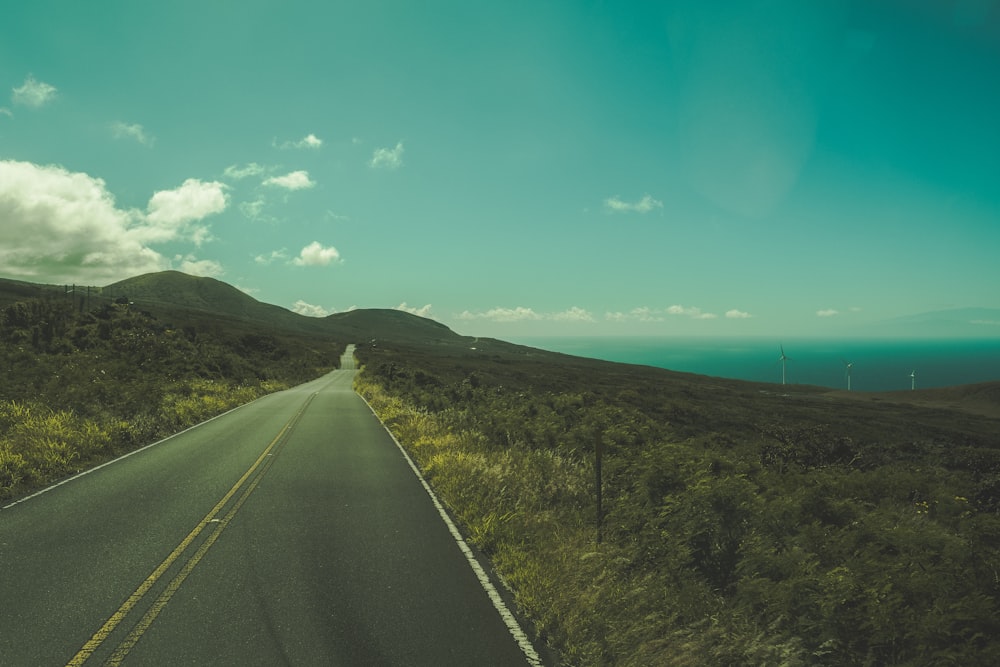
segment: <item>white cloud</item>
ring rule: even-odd
[[[824,309],[816,311],[816,315],[820,317],[831,317],[839,315],[839,311],[831,308],[829,309]]]
[[[682,305],[672,305],[662,311],[645,306],[637,307],[626,313],[621,311],[607,312],[604,320],[616,322],[627,322],[631,321],[646,322],[665,322],[666,316],[687,317],[698,320],[707,320],[718,319],[719,316],[713,313],[703,311],[697,307],[686,307]],[[725,312],[725,317],[729,319],[747,319],[753,317],[750,313],[733,309]]]
[[[241,213],[246,217],[252,220],[259,220],[263,217],[262,212],[266,203],[265,199],[259,198],[251,202],[241,202],[238,207]]]
[[[329,310],[317,305],[310,304],[300,299],[293,304],[292,311],[299,314],[312,317],[325,317],[337,311],[334,310]]]
[[[202,242],[209,237],[208,226],[191,224],[225,208],[226,198],[221,184],[190,179],[177,189],[158,192],[149,200],[148,212],[120,209],[102,179],[56,166],[45,166],[19,161],[0,161],[0,272],[39,282],[105,284],[136,275],[171,268],[171,261],[148,246],[165,241]],[[184,256],[177,258],[183,270],[217,276],[223,270],[217,262]]]
[[[510,322],[530,320],[541,320],[543,317],[530,308],[520,307],[512,308],[503,308],[497,307],[481,313],[473,313],[467,310],[459,315],[459,319],[466,320],[477,320],[482,319],[500,322]]]
[[[666,309],[667,314],[677,316],[681,315],[690,317],[693,319],[713,319],[718,318],[716,314],[704,312],[699,308],[695,307],[686,307],[679,305],[672,305]]]
[[[593,322],[594,318],[592,314],[584,309],[574,306],[566,311],[555,313],[550,318],[557,321],[580,321]]]
[[[192,178],[186,180],[180,187],[170,190],[165,190],[154,193],[149,202],[147,219],[155,224],[176,225],[202,219],[208,216],[225,210],[228,202],[225,184],[216,181],[206,182]]]
[[[591,322],[595,321],[593,314],[582,308],[574,306],[564,311],[549,313],[539,313],[531,308],[519,306],[512,308],[497,307],[483,312],[472,312],[467,310],[458,315],[459,320],[487,320],[498,322],[538,321],[543,320],[569,322]]]
[[[280,187],[292,190],[299,190],[313,187],[316,183],[310,179],[308,172],[303,170],[298,170],[282,176],[272,177],[263,181],[263,185],[268,185]]]
[[[9,117],[13,117],[13,112],[9,109],[5,107],[0,107],[0,115],[4,115]]]
[[[14,104],[18,104],[29,107],[36,108],[40,107],[51,101],[55,97],[57,90],[54,86],[37,80],[29,74],[21,88],[12,88],[12,100]]]
[[[142,125],[138,124],[130,124],[119,121],[117,121],[111,125],[112,136],[116,139],[132,139],[143,145],[152,146],[155,140],[149,135],[145,131]]]
[[[220,277],[225,273],[221,264],[214,260],[197,260],[191,255],[175,257],[175,262],[179,262],[178,270],[182,272],[190,275],[206,277]]]
[[[216,181],[204,182],[197,179],[187,179],[181,186],[172,190],[157,191],[148,202],[146,221],[150,223],[142,232],[143,239],[148,242],[160,242],[182,238],[186,238],[200,244],[209,239],[208,226],[191,224],[211,215],[225,210],[228,203],[225,184]]]
[[[293,264],[299,266],[325,266],[331,263],[340,261],[340,255],[337,249],[333,246],[325,247],[315,241],[305,247],[300,251],[300,255],[292,260]]]
[[[249,177],[259,175],[265,173],[265,168],[257,163],[253,162],[241,167],[235,165],[231,165],[224,170],[224,177],[240,180]]]
[[[402,156],[404,151],[403,142],[398,142],[394,149],[384,148],[379,148],[375,150],[369,164],[370,167],[375,168],[397,169],[403,165]]]
[[[641,306],[633,309],[627,313],[621,311],[609,312],[605,312],[605,321],[622,322],[634,321],[645,322],[661,322],[665,319],[660,312],[647,306]]]
[[[278,250],[275,250],[266,255],[259,255],[254,258],[254,260],[257,264],[264,265],[269,265],[276,261],[283,261],[288,259],[288,255],[286,249],[282,249]]]
[[[314,134],[311,133],[301,139],[296,141],[285,141],[278,145],[276,138],[271,145],[283,150],[292,149],[316,149],[321,148],[324,142]]]
[[[41,282],[76,282],[103,284],[135,275],[169,268],[169,262],[161,255],[147,246],[148,228],[140,211],[119,209],[104,181],[84,173],[70,172],[59,166],[41,166],[29,162],[0,161],[0,271],[8,275]]]
[[[395,307],[395,310],[403,311],[415,315],[422,317],[430,317],[431,307],[432,307],[430,303],[418,308],[408,306],[406,302],[404,302]]]
[[[643,322],[652,322],[663,321],[664,318],[660,316],[652,309],[646,306],[634,308],[630,313],[633,318]]]
[[[318,149],[323,145],[323,141],[311,133],[299,141],[292,144],[292,147],[297,148],[303,148]]]
[[[605,200],[605,208],[613,212],[630,212],[647,213],[663,206],[662,202],[647,194],[638,201],[633,203],[624,201],[620,197],[616,195]]]

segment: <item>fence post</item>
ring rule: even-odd
[[[603,439],[602,435],[599,431],[596,436],[595,449],[595,478],[596,500],[596,540],[597,544],[601,544],[602,540],[603,509],[602,500],[602,468],[603,446]]]

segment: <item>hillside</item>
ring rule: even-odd
[[[0,281],[0,367],[5,371],[0,389],[0,499],[18,495],[179,430],[266,393],[307,381],[335,368],[345,344],[314,327],[300,326],[291,312],[257,303],[224,283],[175,274],[160,274],[144,280],[119,284],[116,289],[72,288]],[[256,311],[267,319],[252,319]]]
[[[389,309],[358,309],[331,315],[323,320],[324,324],[333,335],[359,342],[381,341],[418,341],[430,344],[447,345],[460,345],[469,339],[457,335],[443,324],[402,311]]]
[[[221,281],[169,271],[135,277],[103,287],[47,285],[0,279],[0,366],[6,371],[0,389],[0,498],[20,494],[182,428],[265,393],[306,381],[334,368],[347,342],[411,340],[441,348],[465,349],[462,338],[436,322],[395,310],[354,311],[320,319],[307,317],[258,300]]]
[[[195,277],[175,271],[166,271],[133,277],[105,287],[102,292],[114,298],[124,297],[147,309],[202,318],[208,316],[220,319],[244,322],[258,328],[271,328],[314,333],[319,333],[323,330],[317,321],[271,304],[262,303],[251,296],[228,284],[210,277]]]
[[[429,345],[386,344],[357,350],[366,369],[357,384],[515,592],[516,599],[548,639],[573,665],[830,665],[994,664],[1000,641],[1000,455],[1000,382],[936,390],[865,395],[811,387],[750,383],[563,356],[557,357],[496,341],[481,341],[463,354],[447,354]]]
[[[0,278],[0,307],[23,300],[51,296],[65,296],[66,290],[64,286],[45,285],[15,280]]]
[[[345,343],[354,342],[363,368],[356,385],[411,454],[474,541],[512,586],[519,605],[572,665],[781,664],[785,665],[938,664],[993,665],[1000,641],[1000,382],[907,392],[866,393],[729,380],[557,354],[493,339],[463,337],[436,322],[396,310],[370,309],[311,319],[261,302],[220,281],[167,272],[121,281],[86,300],[59,287],[0,280],[0,366],[8,371],[0,392],[0,497],[21,494],[246,400],[330,370]]]
[[[406,340],[442,344],[459,342],[462,338],[440,323],[401,311],[388,309],[360,309],[319,318],[303,316],[278,306],[261,302],[234,287],[212,278],[190,276],[174,270],[130,278],[104,288],[104,292],[115,297],[124,296],[144,308],[157,309],[176,315],[185,313],[243,322],[256,328],[273,328],[331,336],[340,341],[353,342],[367,342],[371,340]]]

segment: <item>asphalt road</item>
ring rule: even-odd
[[[352,387],[353,362],[348,356],[345,368],[313,382],[263,398],[136,453],[0,510],[0,664],[20,666],[115,664],[138,665],[538,665],[536,653],[489,595],[465,551],[398,447]]]

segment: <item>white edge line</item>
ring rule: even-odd
[[[89,468],[13,502],[0,508],[0,511],[6,510],[39,496],[59,487],[103,468],[119,462],[129,457],[166,442],[174,438],[242,408],[270,394],[265,395],[219,414],[211,418],[168,436],[162,439],[126,453],[116,458],[94,467]]]
[[[414,462],[394,435],[381,420],[364,397],[357,394],[365,403],[393,441],[429,496],[459,548],[465,556],[471,568],[518,645],[525,655],[528,663],[534,667],[542,667],[543,663],[530,640],[506,605],[484,569],[477,559],[432,489]]]

